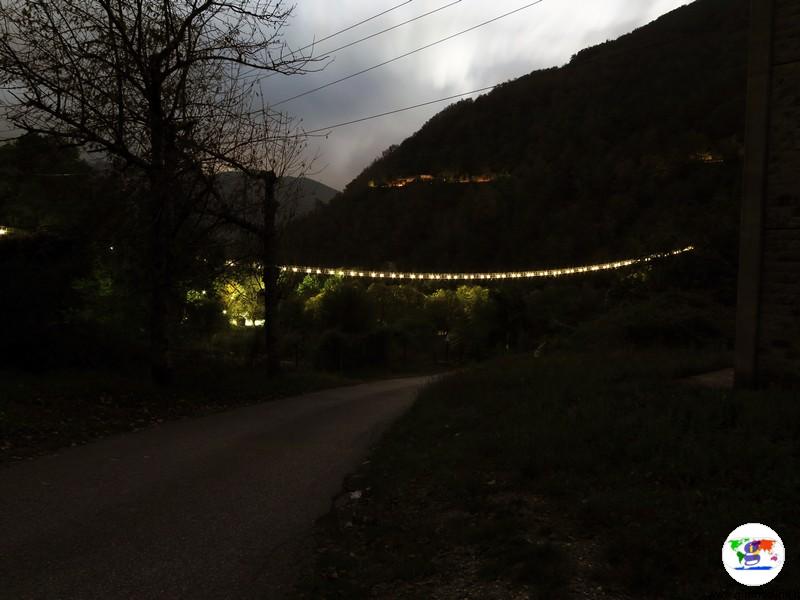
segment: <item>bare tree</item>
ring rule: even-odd
[[[168,328],[173,316],[173,240],[193,209],[194,200],[203,192],[196,176],[210,156],[224,164],[225,152],[241,151],[243,147],[214,144],[211,152],[204,153],[210,134],[224,126],[232,107],[242,107],[258,80],[242,78],[242,70],[294,74],[305,72],[310,58],[289,51],[281,35],[293,9],[281,0],[29,0],[22,2],[0,0],[0,88],[5,90],[4,116],[23,131],[42,133],[113,156],[125,166],[140,171],[148,186],[144,208],[150,225],[149,240],[151,366],[155,381],[165,383],[172,377]],[[253,142],[240,136],[239,143]]]
[[[219,149],[211,152],[212,144],[205,146],[210,159],[206,170],[214,187],[213,201],[206,205],[205,212],[223,220],[256,237],[259,243],[259,258],[264,297],[264,336],[266,367],[269,374],[275,374],[279,369],[279,358],[277,350],[278,330],[279,325],[277,311],[279,296],[277,256],[277,217],[279,206],[277,191],[280,186],[288,186],[287,176],[292,175],[298,178],[307,172],[308,166],[305,156],[307,138],[296,120],[286,114],[271,111],[263,105],[256,115],[246,106],[240,106],[214,135]],[[232,194],[223,194],[215,184],[216,176],[229,169],[234,169],[242,175],[242,186]]]

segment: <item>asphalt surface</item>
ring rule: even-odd
[[[384,381],[309,394],[195,419],[162,424],[0,470],[0,598],[7,599],[211,599],[275,599],[291,597],[294,581],[304,576],[312,555],[311,532],[314,520],[327,512],[347,473],[363,461],[367,451],[387,425],[412,404],[418,390],[430,377]]]

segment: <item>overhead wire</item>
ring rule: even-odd
[[[359,26],[385,15],[406,5],[414,0],[407,0],[401,3],[370,17],[318,40],[316,40],[310,44],[299,49],[294,52],[301,52],[318,44],[338,36]]]
[[[375,119],[445,101],[493,89],[502,84],[490,86],[421,103],[337,124],[326,127],[316,129],[306,132],[307,135],[315,134],[345,126]],[[624,53],[636,52],[653,48],[668,46],[685,41],[689,36],[684,35],[670,40],[647,44],[643,44],[633,48],[624,49]],[[586,58],[582,57],[564,64],[562,68],[573,67],[577,68],[593,62],[605,60],[609,58],[609,54],[603,54]],[[618,50],[614,55],[622,53]],[[313,137],[326,137],[322,136],[314,135]]]
[[[428,44],[421,47],[357,72],[291,97],[270,105],[273,107],[279,106],[294,100],[311,94],[379,68],[440,44],[512,15],[542,3],[545,0],[537,0],[528,4],[478,24],[471,27]]]
[[[405,1],[390,8],[333,33],[311,43],[296,50],[289,50],[292,56],[311,48],[318,44],[338,36],[371,21],[405,6],[414,0],[405,0]],[[251,68],[240,73],[240,77],[248,77],[252,74],[263,70],[258,68]],[[272,72],[259,78],[261,79],[267,79],[278,73]]]
[[[345,126],[386,116],[438,103],[494,89],[498,84],[489,86],[458,94],[397,109],[374,115],[353,120],[305,132],[307,135],[311,135]]]
[[[320,53],[329,56],[343,50],[368,40],[379,36],[434,14],[444,10],[462,2],[464,0],[456,0],[449,3],[393,26],[354,41],[329,51]]]

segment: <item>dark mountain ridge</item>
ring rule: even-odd
[[[618,39],[579,52],[563,67],[537,71],[501,85],[487,95],[453,104],[430,119],[418,132],[386,152],[351,182],[326,208],[297,222],[288,233],[284,250],[287,261],[377,267],[389,264],[408,269],[489,269],[527,267],[611,259],[692,244],[711,249],[735,262],[738,186],[743,140],[748,2],[744,0],[698,0]]]
[[[327,204],[339,191],[315,180],[305,177],[282,176],[278,181],[276,188],[276,198],[279,206],[278,219],[282,222],[303,216]],[[260,205],[262,189],[257,183],[249,183],[241,173],[234,171],[220,174],[218,184],[229,202],[236,206]]]

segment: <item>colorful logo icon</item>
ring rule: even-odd
[[[749,523],[736,528],[727,538],[722,549],[722,561],[726,570],[735,581],[747,586],[761,586],[775,579],[784,565],[785,557],[785,549],[781,540],[777,533],[768,526],[757,523]]]

